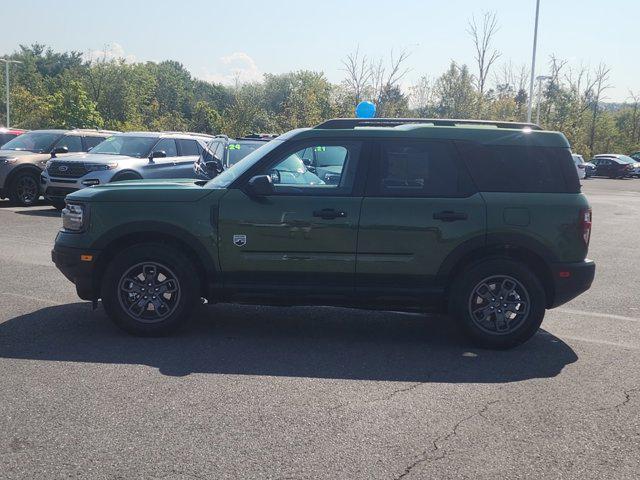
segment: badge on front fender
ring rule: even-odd
[[[246,235],[233,235],[233,244],[239,247],[242,247],[246,245],[247,241]]]

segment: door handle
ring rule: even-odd
[[[463,220],[467,220],[468,216],[466,213],[449,211],[442,211],[433,214],[433,219],[438,220],[445,222],[450,222]]]
[[[334,209],[326,208],[321,210],[317,210],[313,212],[313,216],[328,220],[338,218],[343,218],[347,216],[347,213],[344,211],[338,211]]]

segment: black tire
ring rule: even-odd
[[[117,174],[110,180],[110,182],[114,182],[130,180],[141,180],[142,178],[141,176],[133,172],[125,172]]]
[[[65,201],[63,200],[49,200],[49,201],[54,208],[60,211],[64,209],[66,205]]]
[[[539,328],[544,317],[546,305],[546,295],[540,281],[532,271],[520,262],[504,258],[490,258],[471,265],[459,274],[451,285],[449,301],[449,313],[456,319],[463,330],[479,347],[495,349],[507,349],[522,344],[533,336]],[[497,288],[484,290],[484,294],[491,298],[481,297],[483,281],[491,286],[498,283],[500,278],[505,278],[507,282],[515,281],[519,286],[503,300]],[[500,314],[503,320],[499,319],[497,312],[500,312],[502,300],[512,304]],[[509,315],[514,315],[513,320],[504,320]],[[472,306],[476,313],[472,317]],[[506,326],[506,330],[498,331]],[[522,313],[516,313],[518,308]],[[489,315],[485,317],[487,311]]]
[[[104,275],[101,288],[102,303],[107,314],[118,327],[134,335],[143,336],[162,336],[172,333],[186,325],[191,315],[193,307],[197,304],[200,297],[200,286],[193,264],[177,249],[162,244],[146,243],[132,246],[117,254],[110,262]],[[172,276],[176,282],[172,285],[178,289],[174,292],[167,292],[162,296],[156,292],[162,283],[167,283]],[[156,302],[165,303],[167,308],[150,306]],[[134,274],[141,269],[150,275],[142,274],[142,279]],[[155,274],[150,268],[144,269],[150,265],[156,265]],[[149,299],[154,293],[159,298]],[[139,291],[142,284],[144,292]],[[135,283],[125,279],[134,279]],[[147,284],[148,281],[154,285]]]
[[[40,178],[38,174],[32,171],[27,171],[25,172],[18,172],[11,180],[8,193],[10,201],[12,204],[26,207],[35,205],[38,201],[40,194]]]

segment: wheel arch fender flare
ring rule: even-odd
[[[139,243],[164,243],[176,247],[191,260],[201,281],[203,296],[207,296],[213,282],[218,279],[218,268],[210,254],[202,243],[195,235],[176,225],[159,221],[144,221],[132,223],[126,223],[110,229],[91,245],[91,249],[100,252],[96,267],[95,286],[99,287],[103,274],[110,260],[120,248],[124,248]]]
[[[510,233],[508,234],[491,234],[475,237],[463,243],[453,250],[445,259],[441,265],[437,275],[444,282],[447,289],[451,281],[464,267],[482,258],[499,255],[518,259],[524,261],[540,279],[549,299],[554,296],[551,272],[549,265],[558,261],[557,255],[550,249],[537,240],[527,235]]]
[[[4,189],[9,188],[17,176],[23,173],[31,173],[38,177],[38,185],[40,188],[40,176],[43,170],[37,166],[33,164],[23,164],[17,166],[10,171],[5,181]]]

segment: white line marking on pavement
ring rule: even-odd
[[[53,300],[36,297],[20,294],[9,292],[0,292],[0,295],[5,295],[32,300],[55,305],[63,305],[63,303],[57,302]]]
[[[635,322],[640,322],[640,318],[636,318],[618,315],[593,312],[561,308],[554,310],[563,313],[578,315],[606,318]]]

